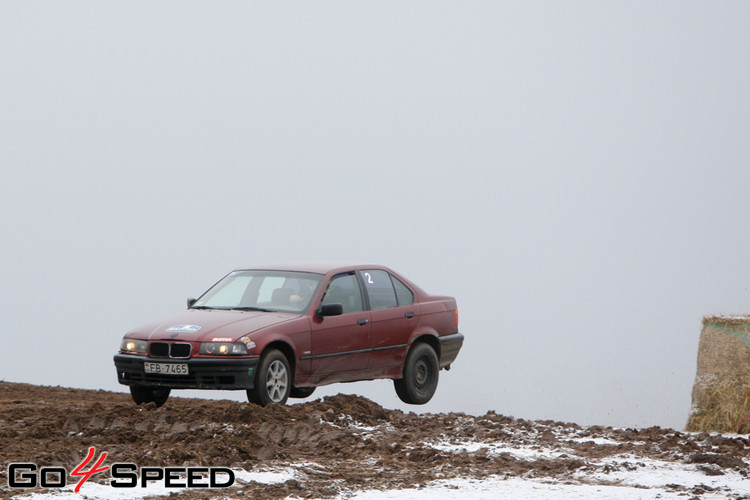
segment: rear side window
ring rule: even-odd
[[[366,270],[361,273],[370,301],[370,305],[372,309],[379,309],[396,306],[398,304],[394,288],[390,279],[389,273],[381,270]]]
[[[395,277],[391,276],[392,282],[394,286],[398,302],[398,305],[408,305],[412,304],[414,300],[414,296],[408,287]]]
[[[362,281],[365,285],[370,301],[370,305],[372,309],[380,309],[402,305],[412,304],[414,299],[411,291],[400,281],[385,271],[381,270],[365,270],[361,272]]]

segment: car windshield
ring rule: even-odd
[[[200,297],[193,305],[192,309],[223,309],[273,311],[299,313],[305,312],[309,307],[323,276],[319,274],[287,271],[249,270],[230,273]]]

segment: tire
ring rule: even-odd
[[[157,407],[161,407],[168,399],[171,391],[169,388],[160,388],[140,386],[130,386],[131,396],[135,403],[140,405],[145,403],[154,402]]]
[[[316,387],[303,387],[299,388],[297,387],[293,387],[289,395],[290,398],[294,398],[303,399],[309,397],[315,391]]]
[[[247,390],[247,397],[250,402],[263,406],[273,403],[280,404],[285,404],[290,394],[292,386],[292,379],[290,367],[286,356],[281,352],[275,349],[272,349],[263,354],[256,373],[254,388]]]
[[[431,346],[425,343],[418,343],[412,347],[407,356],[403,372],[404,378],[394,380],[394,387],[399,398],[405,403],[419,405],[427,403],[435,393],[438,384],[439,372],[439,366],[437,354]]]

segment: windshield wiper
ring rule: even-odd
[[[191,309],[214,309],[214,307],[207,306],[203,306],[201,305],[197,306],[193,305],[195,306],[191,306]]]
[[[234,307],[228,309],[230,310],[249,311],[252,311],[273,312],[272,310],[264,308],[248,306],[242,306],[238,307]]]

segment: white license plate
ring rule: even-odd
[[[188,374],[188,364],[166,363],[144,362],[144,373],[157,374],[184,375]]]

